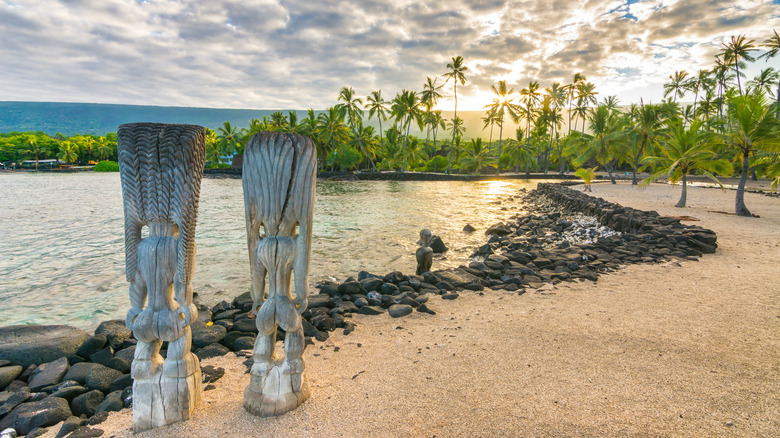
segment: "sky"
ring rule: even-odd
[[[597,86],[598,96],[617,95],[621,104],[659,102],[663,96],[662,85],[676,69],[692,72],[708,68],[731,35],[745,34],[759,45],[780,27],[780,0],[702,0],[594,1],[590,0],[474,1],[367,0],[351,2],[331,0],[11,0],[0,0],[0,101],[90,102],[193,107],[271,109],[322,109],[336,104],[340,88],[351,85],[360,97],[379,89],[387,101],[402,89],[421,90],[428,75],[442,83],[450,58],[461,55],[467,68],[468,84],[458,87],[458,110],[480,110],[492,101],[491,85],[505,79],[517,91],[533,79],[546,88],[553,82],[569,83],[578,71]],[[780,56],[766,63],[763,59],[748,68],[746,81],[768,66],[780,69]],[[453,110],[452,82],[448,82],[438,108]]]

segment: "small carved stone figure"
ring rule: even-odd
[[[310,389],[304,373],[303,349],[304,339],[301,314],[307,307],[308,283],[316,173],[316,149],[311,140],[298,134],[271,132],[261,132],[254,135],[244,148],[243,179],[248,245],[252,283],[250,291],[254,302],[258,332],[254,348],[254,363],[250,371],[250,383],[244,393],[244,408],[253,415],[264,416],[279,415],[294,409],[308,398]],[[279,356],[274,353],[278,326],[285,330],[284,354]],[[291,291],[291,278],[294,271],[294,291]]]
[[[138,341],[131,371],[133,382],[133,431],[137,432],[188,419],[201,395],[201,374],[198,358],[191,353],[191,323],[197,319],[198,311],[192,301],[193,293],[191,282],[195,261],[195,232],[200,187],[205,161],[205,128],[199,126],[146,123],[120,125],[118,132],[118,156],[124,205],[126,257],[126,276],[130,284],[131,308],[127,315],[126,323]],[[165,360],[159,353],[163,341],[169,342]],[[148,230],[148,237],[141,238],[144,225]]]
[[[420,231],[420,239],[418,242],[420,245],[416,252],[417,266],[416,274],[420,275],[431,270],[433,255],[433,250],[430,246],[430,241],[432,237],[432,232],[428,229],[424,229]]]

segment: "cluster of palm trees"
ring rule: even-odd
[[[607,96],[600,101],[595,86],[581,73],[574,74],[570,83],[555,82],[543,90],[538,81],[530,80],[526,87],[518,89],[502,80],[492,86],[494,100],[485,107],[484,129],[489,129],[489,139],[475,138],[464,142],[464,122],[458,115],[458,89],[468,83],[469,70],[461,56],[453,57],[440,77],[427,77],[420,92],[403,89],[387,102],[379,89],[364,97],[358,96],[352,86],[340,89],[337,104],[318,113],[310,109],[301,121],[296,112],[276,112],[260,120],[252,120],[248,129],[236,129],[227,122],[211,136],[211,155],[216,163],[227,153],[239,151],[250,135],[260,130],[281,130],[301,133],[310,137],[317,145],[322,169],[348,169],[446,172],[499,172],[506,170],[547,173],[555,169],[560,173],[579,169],[603,169],[614,182],[616,172],[630,170],[633,184],[638,184],[636,173],[647,170],[653,178],[664,176],[687,183],[687,175],[695,173],[713,177],[740,174],[739,198],[749,173],[759,174],[780,180],[780,159],[777,153],[778,128],[776,124],[780,97],[780,73],[771,68],[763,69],[757,77],[742,85],[746,63],[760,61],[752,55],[760,47],[743,34],[730,39],[716,57],[714,66],[691,75],[684,71],[676,71],[664,86],[665,98],[660,104],[634,104],[623,108],[615,96]],[[446,119],[436,107],[449,83],[455,103],[452,119]],[[780,37],[775,33],[760,46],[765,51],[759,58],[773,58],[780,50]],[[517,126],[513,136],[505,137],[506,123]],[[742,201],[737,201],[738,214],[750,214]],[[424,140],[411,134],[413,126],[425,134]],[[366,122],[373,119],[379,122],[378,132]],[[446,141],[440,141],[442,131],[448,133]],[[687,95],[693,104],[682,104]],[[685,194],[678,205],[685,205]]]
[[[85,164],[91,161],[107,160],[116,159],[116,133],[111,133],[104,136],[84,135],[66,136],[62,134],[58,134],[52,137],[42,132],[13,132],[0,135],[0,161],[7,162],[19,162],[25,159],[35,160],[37,168],[38,161],[45,159],[55,158],[64,163],[81,163]]]

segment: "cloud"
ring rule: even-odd
[[[387,99],[402,89],[420,90],[426,76],[441,75],[452,56],[462,55],[469,67],[469,85],[459,88],[459,107],[479,109],[489,100],[490,85],[504,79],[517,89],[530,80],[538,80],[544,88],[554,81],[567,81],[578,71],[599,86],[601,95],[621,93],[633,99],[632,90],[658,85],[654,100],[660,100],[661,85],[674,70],[707,68],[730,35],[745,33],[759,43],[780,27],[780,7],[769,0],[746,0],[737,4],[715,0],[582,1],[466,1],[434,2],[375,0],[361,2],[253,0],[172,1],[154,0],[7,0],[0,3],[0,59],[4,59],[0,85],[2,100],[69,101],[244,108],[283,109],[323,108],[335,104],[340,87],[353,86],[360,95],[381,88]],[[448,85],[443,107],[452,102]]]

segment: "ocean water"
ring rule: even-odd
[[[69,324],[88,329],[109,318],[123,318],[129,306],[128,287],[124,273],[124,244],[121,187],[118,173],[0,173],[0,326],[15,324]],[[420,229],[428,228],[441,237],[451,250],[434,260],[434,269],[454,267],[467,263],[474,248],[486,241],[484,229],[518,212],[520,202],[509,200],[523,188],[533,188],[538,181],[512,180],[471,182],[318,181],[313,234],[310,283],[332,278],[342,280],[363,270],[382,275],[395,270],[413,274],[416,266],[414,254]],[[240,179],[203,179],[196,236],[197,254],[193,285],[202,303],[211,304],[232,298],[248,290],[250,283],[242,187]],[[461,231],[468,222],[479,231],[470,234]]]

